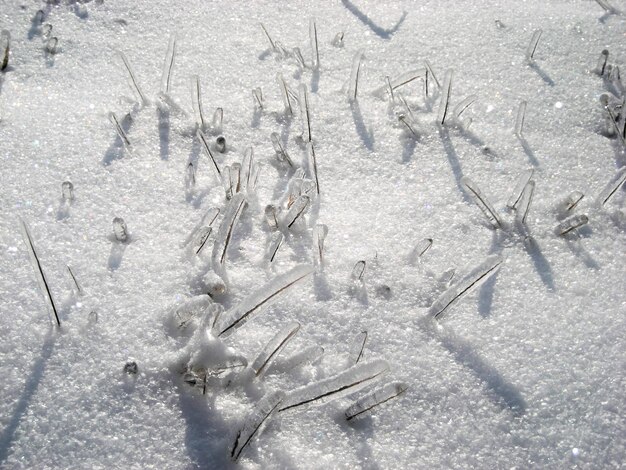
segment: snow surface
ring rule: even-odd
[[[10,68],[0,75],[0,153],[2,161],[0,237],[0,465],[4,468],[403,468],[619,468],[626,459],[626,217],[623,188],[601,209],[592,202],[626,160],[623,145],[606,136],[606,117],[598,99],[607,89],[605,80],[591,72],[603,48],[610,51],[609,62],[625,68],[626,16],[606,13],[591,0],[474,1],[322,2],[110,0],[81,3],[1,0],[0,28],[12,32]],[[296,264],[313,264],[312,226],[327,224],[324,270],[297,284],[222,343],[208,337],[202,342],[211,358],[241,354],[251,362],[280,328],[295,320],[303,326],[261,381],[210,382],[206,396],[183,381],[186,336],[172,331],[170,313],[190,297],[201,294],[210,248],[198,260],[180,246],[210,206],[225,208],[224,192],[195,136],[189,81],[196,73],[201,79],[205,116],[222,106],[228,153],[214,153],[220,166],[240,161],[249,145],[262,168],[255,196],[249,197],[227,253],[228,293],[215,299],[227,309]],[[353,342],[364,329],[368,331],[363,360],[387,360],[392,369],[379,384],[402,380],[409,390],[353,423],[345,421],[344,409],[369,390],[317,407],[279,413],[232,465],[229,454],[237,432],[263,395],[275,391],[288,392],[346,369]],[[290,231],[271,268],[263,258],[272,234],[264,218],[265,205],[282,201],[291,172],[276,161],[269,134],[277,131],[295,163],[306,162],[299,114],[286,118],[275,73],[281,72],[295,93],[302,82],[308,89],[321,196],[307,214],[307,224]],[[473,119],[471,128],[435,125],[440,98],[425,102],[420,81],[400,89],[418,120],[419,141],[415,141],[396,119],[387,99],[370,93],[405,71],[422,69],[428,59],[442,83],[447,69],[454,69],[450,106],[475,93],[479,99],[462,115]],[[437,328],[423,321],[428,309],[447,287],[443,272],[453,267],[459,280],[493,253],[506,259],[496,276],[454,306]],[[535,242],[524,241],[504,207],[522,172],[535,168],[536,191],[527,224]],[[62,328],[53,327],[20,233],[18,216],[27,221],[60,311]],[[320,52],[320,72],[301,71],[294,59],[272,53],[258,23],[289,50],[298,46],[311,63],[308,19],[316,18]],[[589,224],[569,239],[555,236],[557,201],[576,189],[586,194],[575,213],[589,215]],[[170,97],[185,111],[160,111],[156,104],[170,34],[176,32],[178,40]],[[461,188],[463,176],[473,179],[510,227],[496,231]],[[41,32],[31,21],[40,7],[59,42],[57,55],[45,54]],[[325,349],[322,360],[288,371],[288,357],[313,344]],[[116,51],[124,51],[150,104],[140,107]],[[128,135],[133,151],[124,150],[107,115],[113,110],[120,119],[132,113]],[[364,51],[356,104],[346,98],[353,57]],[[522,142],[512,132],[520,101],[528,101]],[[123,217],[131,240],[119,244],[113,235],[112,218]],[[419,263],[410,262],[412,248],[425,237],[435,241]],[[531,66],[524,57],[534,30],[543,31]],[[198,161],[195,190],[185,190],[187,162]],[[69,206],[61,202],[61,183],[72,180],[75,198]],[[358,260],[367,261],[362,286],[349,277]],[[256,113],[251,89],[262,88],[265,108]],[[86,293],[76,296],[65,265],[69,265]],[[137,376],[123,372],[128,360],[138,363]],[[345,32],[343,48],[330,45],[339,31]],[[624,1],[610,0],[618,10],[626,11]]]

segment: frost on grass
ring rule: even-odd
[[[381,405],[402,394],[409,388],[407,384],[400,382],[393,382],[369,393],[358,400],[345,411],[346,420],[351,420],[359,417],[369,412],[374,408]]]
[[[20,218],[20,226],[23,238],[28,250],[30,260],[34,270],[36,278],[45,301],[55,318],[57,325],[61,325],[56,305],[50,289],[48,281],[35,248],[32,236],[26,223]]]
[[[307,385],[293,391],[287,395],[280,408],[280,412],[306,405],[321,405],[333,400],[356,392],[376,382],[385,374],[389,371],[389,366],[387,362],[383,360],[376,360],[366,363],[360,363],[334,376]]]
[[[213,268],[215,269],[219,266],[220,270],[224,268],[227,250],[229,244],[233,234],[235,226],[246,204],[246,199],[243,193],[237,193],[231,200],[225,212],[224,217],[220,226],[216,237],[212,255]]]
[[[475,203],[481,210],[492,224],[497,228],[502,228],[503,226],[502,222],[493,206],[474,182],[469,177],[463,177],[461,180],[461,185],[467,192]]]
[[[218,336],[227,337],[233,333],[242,326],[254,316],[268,306],[298,282],[305,278],[313,272],[313,267],[305,265],[300,265],[277,277],[244,299],[238,304],[225,313],[221,321]]]
[[[481,285],[490,277],[496,273],[503,261],[501,257],[497,255],[491,255],[482,263],[475,268],[465,277],[454,284],[443,293],[430,307],[428,313],[431,317],[437,320],[443,319],[451,307],[464,297]]]
[[[293,339],[300,329],[300,324],[297,322],[291,322],[283,328],[270,340],[257,357],[251,366],[256,378],[257,377],[261,377],[267,370],[271,364],[289,342]]]
[[[261,434],[268,423],[280,407],[285,398],[284,392],[278,391],[269,394],[262,398],[245,421],[242,427],[237,434],[231,452],[231,457],[233,461],[237,461],[245,448],[249,445],[253,438]]]

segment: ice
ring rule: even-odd
[[[112,222],[113,228],[113,233],[116,240],[120,242],[127,242],[129,238],[127,226],[123,218],[119,217],[115,217]]]
[[[320,267],[324,262],[324,245],[328,232],[328,227],[324,224],[317,224],[313,230],[313,234],[314,248],[316,255],[316,261]]]
[[[507,207],[510,209],[516,209],[522,195],[522,193],[528,183],[534,174],[534,170],[530,169],[522,173],[518,180],[514,189],[507,203]]]
[[[454,70],[450,69],[446,73],[444,80],[444,84],[442,89],[441,98],[439,105],[437,118],[437,122],[442,125],[443,125],[448,114],[451,91],[452,80],[453,78]]]
[[[294,285],[312,273],[314,269],[310,266],[304,265],[299,265],[287,272],[278,276],[248,296],[235,306],[226,312],[223,316],[219,333],[219,336],[227,337],[233,333],[242,326],[254,316],[267,307]]]
[[[365,396],[356,401],[353,405],[346,409],[345,414],[347,420],[351,420],[371,411],[375,407],[379,406],[400,395],[408,389],[408,385],[402,382],[393,382],[369,393]]]
[[[233,446],[231,452],[231,456],[232,460],[237,461],[245,448],[254,438],[261,434],[274,415],[278,411],[281,404],[285,398],[284,392],[278,391],[269,394],[262,398],[248,417],[242,427],[238,432]]]
[[[535,182],[531,179],[525,186],[522,192],[520,199],[519,206],[516,213],[516,221],[521,224],[525,225],[533,198],[535,187]]]
[[[351,347],[349,356],[349,360],[351,364],[355,364],[359,362],[362,358],[365,345],[368,335],[367,331],[361,331],[354,339]]]
[[[233,196],[228,205],[224,214],[224,217],[220,225],[215,241],[212,254],[212,261],[214,268],[223,269],[225,264],[228,246],[233,235],[234,229],[241,214],[247,203],[244,193],[238,193]]]
[[[283,219],[283,225],[288,228],[290,228],[295,224],[308,208],[310,203],[310,197],[303,195],[298,197],[297,197],[285,215]]]
[[[282,162],[287,162],[290,167],[295,167],[287,152],[282,145],[279,137],[277,133],[272,133],[270,137],[271,137],[272,144],[278,160]]]
[[[319,183],[317,165],[316,156],[312,141],[307,144],[307,156],[308,160],[309,172],[315,184],[316,193],[319,195],[320,190],[319,189]]]
[[[560,236],[563,236],[587,224],[589,220],[586,214],[582,214],[578,215],[574,215],[562,221],[555,229],[555,233]]]
[[[385,374],[389,371],[389,366],[386,361],[378,359],[369,362],[361,363],[353,366],[334,376],[312,383],[288,393],[280,408],[280,412],[289,410],[306,405],[322,405],[331,401],[356,392],[376,382]]]
[[[191,82],[192,102],[194,111],[197,117],[197,121],[202,129],[206,129],[206,123],[204,117],[202,102],[202,94],[200,81],[199,76],[195,75],[192,78]]]
[[[626,166],[620,169],[609,182],[597,197],[597,204],[600,206],[604,206],[609,200],[626,181]]]
[[[0,34],[0,72],[6,70],[8,66],[10,53],[10,46],[11,38],[9,30],[2,30]]]
[[[124,65],[129,76],[132,87],[137,94],[141,101],[144,106],[150,104],[147,98],[144,94],[139,85],[139,83],[133,70],[128,60],[123,52],[117,51]]]
[[[471,197],[475,203],[481,210],[493,225],[497,228],[502,228],[503,226],[502,222],[495,209],[476,184],[468,177],[463,177],[461,180],[461,184]]]
[[[518,138],[521,138],[523,134],[523,128],[526,110],[527,105],[527,101],[521,101],[519,105],[516,117],[514,130],[515,134]]]
[[[302,137],[303,141],[309,143],[312,139],[311,130],[310,113],[308,93],[307,87],[304,83],[299,86],[299,103],[301,115],[302,133]]]
[[[534,55],[536,51],[537,46],[543,32],[540,28],[534,31],[534,32],[528,47],[526,51],[526,59],[531,63],[534,59]]]
[[[73,200],[74,198],[74,190],[73,185],[70,181],[66,181],[62,183],[62,194],[63,200],[69,202]]]
[[[313,57],[313,68],[318,70],[320,66],[318,42],[318,37],[317,28],[316,24],[315,19],[310,19],[309,26],[309,33],[310,43],[312,51]]]
[[[582,200],[584,198],[584,194],[577,190],[570,193],[560,201],[556,204],[556,209],[559,215],[570,214],[578,205]]]
[[[429,315],[433,318],[438,320],[443,319],[448,312],[450,307],[457,303],[460,300],[486,282],[488,278],[494,275],[504,260],[499,255],[491,255],[482,263],[475,268],[466,276],[454,284],[443,293],[431,306],[428,311]]]
[[[266,254],[266,258],[271,265],[275,260],[277,253],[281,246],[284,240],[284,235],[280,232],[275,232],[271,237]]]
[[[291,322],[279,331],[272,338],[263,349],[256,358],[251,367],[256,377],[262,377],[271,364],[284,348],[293,338],[297,334],[300,329],[300,323],[296,322]]]
[[[356,101],[358,92],[358,86],[361,64],[363,57],[363,51],[358,51],[354,57],[352,63],[352,67],[349,80],[348,97],[349,101]]]
[[[200,220],[181,245],[181,247],[188,245],[192,240],[197,239],[197,235],[202,227],[211,227],[213,223],[217,218],[220,213],[220,209],[212,207],[211,206],[204,214]]]

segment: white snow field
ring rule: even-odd
[[[0,468],[371,468],[621,468],[626,460],[626,194],[624,187],[624,86],[626,70],[626,3],[622,0],[516,0],[269,2],[139,0],[61,1],[0,0],[0,29],[10,32],[10,60],[0,75],[0,252]],[[196,75],[200,85],[204,127],[192,98]],[[61,327],[37,278],[42,267]],[[289,154],[293,167],[273,147],[271,133]],[[135,89],[119,52],[125,55],[143,97]],[[73,199],[62,198],[62,182],[73,183]],[[315,163],[306,146],[308,113]],[[108,113],[114,112],[129,144],[119,135]],[[212,120],[217,107],[224,109],[222,126]],[[226,138],[226,152],[217,151],[217,135]],[[319,62],[311,43],[317,33]],[[173,64],[167,55],[176,37]],[[29,254],[29,235],[38,259]],[[7,35],[0,43],[2,65]],[[113,229],[116,216],[127,224]]]

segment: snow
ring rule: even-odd
[[[624,69],[625,15],[608,13],[595,1],[425,1],[257,2],[134,0],[34,2],[2,0],[0,29],[11,31],[10,67],[0,75],[0,155],[2,159],[0,237],[0,464],[4,468],[406,468],[619,467],[626,458],[626,257],[626,195],[622,185],[603,206],[595,201],[622,178],[626,155],[620,138],[611,137],[600,95],[620,91],[595,72],[602,50],[609,50],[608,63]],[[370,388],[319,406],[278,413],[232,463],[229,457],[237,434],[264,395],[294,391],[345,372],[355,335],[368,331],[362,361],[387,361],[391,370]],[[196,135],[192,88],[198,75],[205,119],[223,107],[223,125],[204,129],[219,168],[239,163],[250,146],[262,171],[233,230],[223,265],[227,276],[213,277],[208,246],[198,258],[187,246],[220,208],[207,243],[213,245],[226,209],[225,191]],[[292,321],[302,327],[259,381],[250,382],[233,375],[210,382],[206,394],[184,382],[185,370],[197,363],[205,369],[242,357],[251,363],[272,337]],[[296,267],[316,264],[316,269],[226,339],[205,334],[214,312],[238,312],[244,300]],[[450,111],[474,94],[477,98],[455,125],[453,112],[438,126],[439,92],[425,102],[421,78],[393,91],[407,101],[417,138],[397,118],[404,105],[389,106],[386,81],[423,68],[427,59],[441,83],[451,69]],[[290,159],[312,179],[297,95],[303,96],[306,85],[319,194],[294,195],[312,200],[290,228],[285,214],[295,172],[277,158],[270,135],[276,132]],[[490,256],[504,260],[497,274],[452,306],[440,323],[425,319],[429,307],[453,284]],[[400,380],[408,390],[354,422],[345,421],[345,408],[372,390]],[[60,329],[49,315],[20,230],[20,217],[27,223],[60,316]],[[521,175],[532,168],[535,190],[523,233],[506,205]],[[303,70],[296,59],[272,52],[259,24],[288,51],[299,46],[307,65],[314,60],[309,35],[310,19],[315,17],[320,67]],[[505,229],[493,228],[462,187],[462,178],[470,178],[492,204]],[[169,96],[160,94],[163,66],[173,33],[177,39]],[[564,238],[554,232],[561,221],[585,215],[589,222]],[[56,54],[46,53],[46,28],[32,22],[39,7],[57,40]],[[118,52],[125,54],[149,103],[140,104]],[[348,99],[354,57],[362,50],[356,101]],[[266,250],[277,229],[286,237],[272,264],[267,263]],[[181,333],[172,315],[186,304],[194,321]],[[278,72],[292,92],[293,117],[286,116]],[[568,215],[559,204],[576,190],[586,195]],[[278,227],[269,226],[264,211],[269,203],[281,208]],[[322,359],[293,368],[301,351],[316,355],[324,348]],[[124,219],[128,241],[116,241],[112,220]],[[513,133],[520,102],[527,102],[522,133]],[[357,289],[350,273],[361,259],[367,266]],[[114,112],[131,145],[124,145],[108,113]],[[542,31],[530,64],[525,55],[536,30]],[[431,248],[416,258],[415,247],[423,239],[433,239]],[[328,227],[320,264],[318,224]],[[62,198],[62,183],[73,183],[73,199]],[[263,110],[256,106],[251,90],[262,88]],[[226,137],[226,153],[215,150],[218,133]],[[137,362],[138,374],[124,373],[125,363]],[[194,163],[196,185],[190,186],[188,163]],[[211,287],[214,304],[198,299]],[[611,0],[615,9],[626,12],[624,1]],[[84,291],[79,296],[67,265]]]

